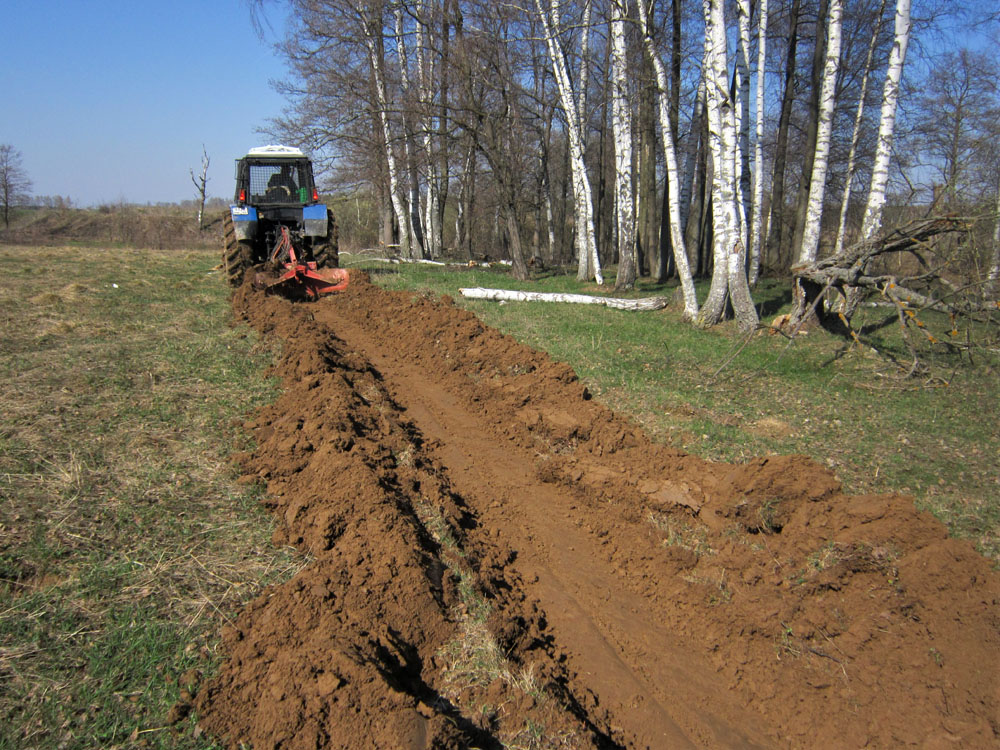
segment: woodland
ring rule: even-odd
[[[345,226],[361,243],[382,245],[407,258],[498,256],[510,259],[515,278],[527,278],[530,267],[575,267],[577,278],[603,284],[611,266],[616,290],[630,290],[638,277],[677,281],[685,317],[704,327],[732,317],[747,331],[760,325],[752,291],[762,273],[795,278],[794,326],[816,321],[848,331],[854,308],[874,295],[906,317],[928,308],[954,317],[989,314],[1000,283],[1000,154],[997,149],[1000,68],[988,45],[1000,35],[1000,13],[976,2],[888,0],[652,0],[517,0],[505,4],[470,0],[404,0],[356,5],[346,0],[289,0],[287,33],[278,46],[292,74],[277,85],[287,98],[287,110],[269,126],[274,137],[308,148],[325,166],[335,193],[352,199],[356,226]],[[693,281],[712,280],[700,300]]]

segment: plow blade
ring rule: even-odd
[[[349,275],[346,269],[334,268],[317,269],[315,262],[303,263],[293,262],[285,264],[284,270],[278,274],[263,272],[258,272],[254,280],[254,286],[269,293],[275,293],[294,299],[317,299],[320,295],[339,291],[346,288],[349,282]]]

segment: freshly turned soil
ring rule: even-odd
[[[944,527],[902,495],[849,496],[831,472],[802,456],[765,456],[737,466],[707,462],[651,440],[640,428],[593,400],[570,368],[493,330],[448,300],[382,290],[354,272],[348,289],[311,304],[297,304],[244,287],[234,292],[233,313],[263,334],[280,339],[283,395],[248,422],[258,448],[237,458],[247,481],[264,481],[277,524],[274,543],[296,545],[311,561],[297,576],[254,600],[223,635],[224,663],[195,700],[200,726],[233,747],[280,748],[498,748],[503,746],[597,748],[771,747],[785,748],[997,747],[1000,737],[1000,575],[966,542],[948,538]],[[471,622],[483,623],[505,657],[504,674],[476,668],[476,650],[464,647]],[[469,590],[489,608],[471,611]]]

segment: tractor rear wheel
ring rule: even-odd
[[[245,274],[252,264],[252,252],[248,244],[237,240],[231,214],[224,214],[223,224],[224,234],[223,267],[229,286],[237,287],[242,284]]]
[[[313,257],[319,268],[334,268],[339,267],[339,230],[332,212],[328,208],[328,235],[324,238],[318,238],[313,248]]]

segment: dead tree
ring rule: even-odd
[[[200,174],[196,177],[194,170],[189,170],[192,181],[198,192],[199,205],[198,212],[198,226],[200,232],[204,229],[204,209],[206,201],[207,185],[208,178],[207,175],[210,159],[203,144],[203,151]]]
[[[860,336],[898,321],[902,340],[912,358],[907,377],[925,370],[911,333],[933,345],[943,345],[951,352],[970,354],[979,345],[973,342],[972,331],[990,330],[992,338],[1000,327],[1000,302],[991,301],[984,281],[963,282],[947,272],[952,254],[940,248],[954,243],[930,242],[940,235],[969,232],[973,220],[954,217],[938,217],[920,220],[886,234],[861,241],[837,255],[794,267],[794,307],[781,326],[794,334],[807,324],[819,324],[827,330],[861,344]],[[844,298],[878,297],[878,302],[893,311],[888,317],[871,327],[856,329],[842,307],[834,305],[827,309],[829,290],[839,291]],[[909,271],[889,272],[891,266],[904,267],[902,263],[886,263],[893,254],[910,255]],[[960,334],[960,327],[966,328],[964,341]],[[925,312],[939,313],[935,316],[923,316]]]
[[[795,305],[788,321],[793,331],[814,320],[832,332],[845,333],[849,331],[849,321],[840,313],[831,316],[821,303],[826,292],[835,290],[846,296],[851,292],[881,294],[898,307],[916,307],[954,315],[993,309],[993,305],[957,298],[957,288],[942,276],[942,264],[933,265],[929,240],[939,235],[967,231],[970,226],[970,220],[954,217],[938,217],[920,220],[886,234],[860,241],[837,255],[792,267],[795,280]],[[895,253],[909,253],[916,259],[920,272],[906,277],[877,270],[873,261]],[[937,296],[930,290],[936,285],[949,289],[948,294]]]

